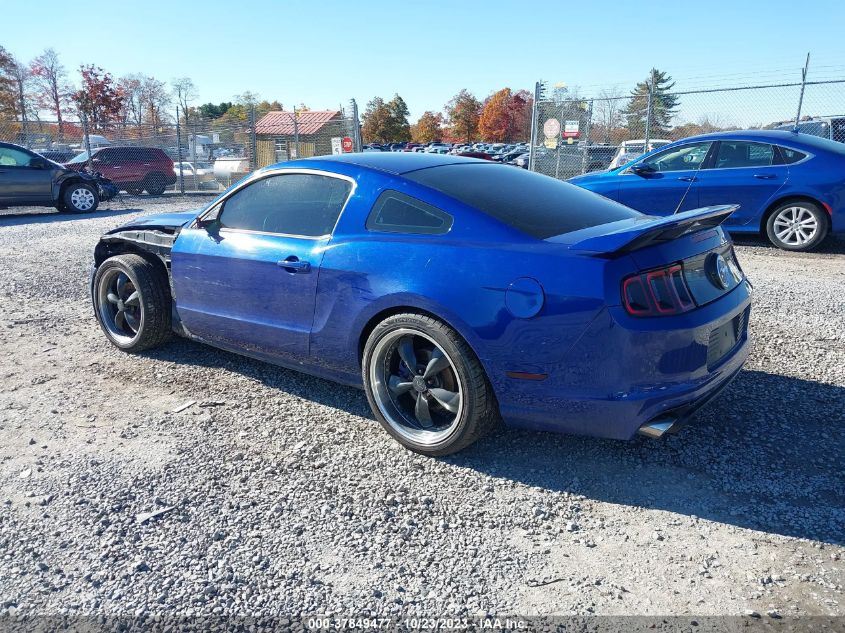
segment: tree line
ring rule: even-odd
[[[523,90],[513,91],[508,87],[493,93],[482,101],[466,89],[460,90],[444,107],[444,112],[424,111],[415,124],[410,124],[408,107],[402,97],[396,94],[389,102],[378,96],[369,101],[362,116],[362,135],[364,142],[385,143],[407,141],[426,143],[434,141],[455,142],[470,142],[482,139],[494,142],[527,141],[530,133],[533,98],[530,92]]]
[[[248,123],[253,108],[257,119],[272,110],[283,110],[280,101],[261,100],[255,93],[247,92],[236,96],[232,102],[197,104],[198,92],[190,77],[173,78],[169,83],[142,73],[132,73],[118,78],[95,64],[86,64],[79,66],[75,82],[54,49],[48,48],[29,62],[21,61],[0,45],[0,122],[11,122],[19,132],[51,130],[58,142],[81,136],[81,127],[75,120],[86,120],[91,133],[116,133],[123,138],[154,136],[165,126],[173,126],[178,108],[180,124],[195,126],[201,121],[210,121],[209,129],[222,131]],[[308,110],[302,103],[298,110]]]
[[[369,102],[363,115],[362,135],[365,142],[389,143],[409,140],[420,143],[435,141],[454,142],[516,142],[529,140],[533,113],[533,95],[530,91],[502,88],[481,100],[466,89],[461,90],[439,111],[424,111],[415,124],[409,124],[407,104],[397,93],[389,102],[378,96]],[[729,128],[715,116],[705,116],[696,123],[689,122],[672,126],[679,110],[680,99],[673,91],[675,84],[670,74],[653,68],[645,80],[638,82],[627,94],[618,87],[603,90],[594,98],[583,97],[577,87],[556,86],[549,95],[544,95],[539,105],[538,119],[541,126],[549,118],[579,121],[579,131],[590,128],[590,142],[616,144],[624,140],[643,137],[648,126],[651,138],[677,138]]]

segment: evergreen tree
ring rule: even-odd
[[[641,137],[645,134],[649,95],[651,91],[652,82],[654,82],[653,98],[650,121],[650,138],[666,137],[671,127],[671,120],[676,113],[679,99],[670,92],[675,83],[667,73],[653,68],[646,81],[638,83],[632,93],[627,107],[623,113],[627,121],[626,125],[632,137]]]

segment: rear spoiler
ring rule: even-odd
[[[595,252],[604,255],[611,255],[629,253],[659,243],[670,241],[689,234],[717,227],[729,216],[738,209],[740,205],[719,205],[695,209],[672,215],[643,221],[609,233],[585,239],[572,245],[571,249]]]

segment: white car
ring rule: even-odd
[[[193,185],[195,181],[198,187],[218,188],[213,169],[209,164],[197,162],[195,166],[192,162],[182,162],[174,162],[174,172],[177,178],[177,188],[179,183],[180,172],[186,184]]]
[[[614,169],[634,160],[640,156],[657,148],[667,145],[673,141],[662,139],[650,139],[647,148],[645,148],[645,139],[637,139],[633,140],[628,140],[621,143],[609,165],[608,170]]]
[[[430,145],[424,150],[428,153],[432,153],[445,154],[449,151],[451,146],[444,143],[434,143]]]

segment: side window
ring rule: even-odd
[[[376,201],[366,221],[366,227],[369,231],[426,234],[445,234],[450,230],[453,222],[452,216],[420,200],[396,191],[389,190],[382,193]]]
[[[15,167],[28,167],[33,156],[23,151],[11,148],[4,147],[0,147],[0,166]]]
[[[351,185],[347,180],[313,174],[281,174],[260,179],[239,190],[224,201],[220,217],[221,227],[226,228],[315,237],[330,234],[351,191]]]
[[[100,163],[105,164],[110,164],[114,163],[114,150],[102,150],[96,151],[92,154],[92,160],[97,159]]]
[[[739,141],[722,141],[719,147],[714,168],[764,167],[772,165],[774,156],[773,146],[768,144]]]
[[[799,151],[781,146],[779,146],[780,153],[784,164],[791,164],[796,163],[804,159],[807,155]]]
[[[689,144],[672,148],[656,154],[647,159],[647,162],[653,166],[657,171],[666,172],[689,170],[693,170],[698,169],[705,159],[712,143],[708,142],[702,142]]]

